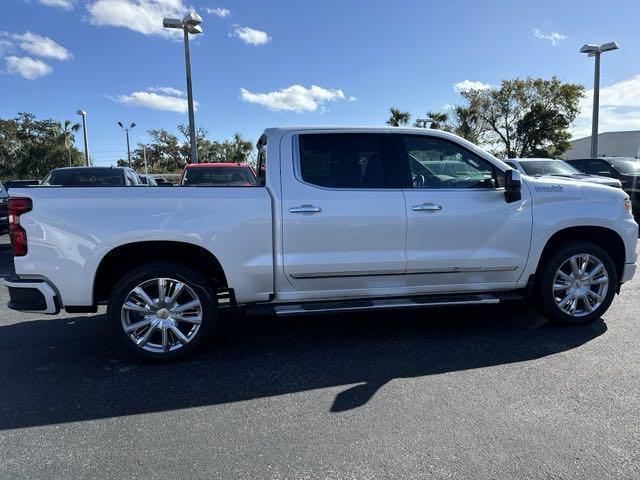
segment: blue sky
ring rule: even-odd
[[[383,124],[391,106],[411,111],[414,117],[461,102],[455,87],[496,85],[504,78],[553,75],[592,88],[593,61],[578,53],[581,44],[618,41],[622,49],[603,55],[601,130],[640,129],[640,37],[638,33],[639,1],[484,1],[282,0],[3,0],[4,13],[0,18],[0,116],[7,119],[22,110],[61,120],[78,118],[74,112],[81,107],[88,112],[90,150],[97,164],[110,164],[126,152],[124,137],[115,122],[134,122],[138,125],[132,132],[132,143],[147,140],[145,130],[164,127],[174,132],[177,123],[186,123],[183,43],[161,28],[161,17],[194,10],[202,15],[204,32],[191,44],[197,124],[207,129],[211,138],[224,139],[237,132],[254,141],[265,127],[295,124]],[[589,133],[589,98],[573,129],[577,137]]]

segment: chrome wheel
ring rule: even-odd
[[[555,274],[553,285],[553,295],[556,303],[562,312],[573,317],[582,317],[590,314],[602,305],[606,297],[609,286],[608,274],[604,263],[594,255],[586,254],[579,254],[571,257],[562,264]]]
[[[178,350],[193,340],[201,327],[203,311],[202,304],[198,296],[191,287],[180,281],[169,278],[155,278],[146,281],[133,288],[125,298],[121,311],[121,320],[124,331],[135,345],[144,350],[156,353],[168,352]]]

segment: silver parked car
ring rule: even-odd
[[[536,158],[518,158],[505,160],[508,165],[522,173],[533,177],[550,176],[555,176],[604,185],[618,188],[622,187],[621,182],[616,179],[601,176],[585,174],[576,169],[567,163],[558,159]]]

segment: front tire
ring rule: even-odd
[[[167,262],[157,262],[146,264],[128,273],[117,284],[108,304],[107,314],[115,333],[117,340],[130,352],[141,359],[160,362],[180,359],[192,354],[211,336],[217,323],[217,300],[214,285],[208,281],[197,271],[185,265]]]
[[[569,324],[584,324],[600,318],[610,306],[614,296],[617,279],[617,274],[614,262],[609,254],[597,245],[589,242],[582,242],[562,246],[546,260],[539,274],[539,280],[536,284],[536,305],[546,317],[555,322]]]

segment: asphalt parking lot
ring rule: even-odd
[[[158,478],[273,478],[278,479],[423,478],[640,478],[640,298],[640,278],[636,277],[616,300],[602,322],[570,328],[549,325],[522,305],[388,313],[291,319],[247,318],[228,320],[221,333],[201,356],[186,362],[159,366],[136,364],[112,342],[104,315],[65,315],[57,318],[15,313],[6,308],[7,290],[0,286],[0,478]],[[0,277],[11,272],[11,257],[5,237],[0,237]]]

